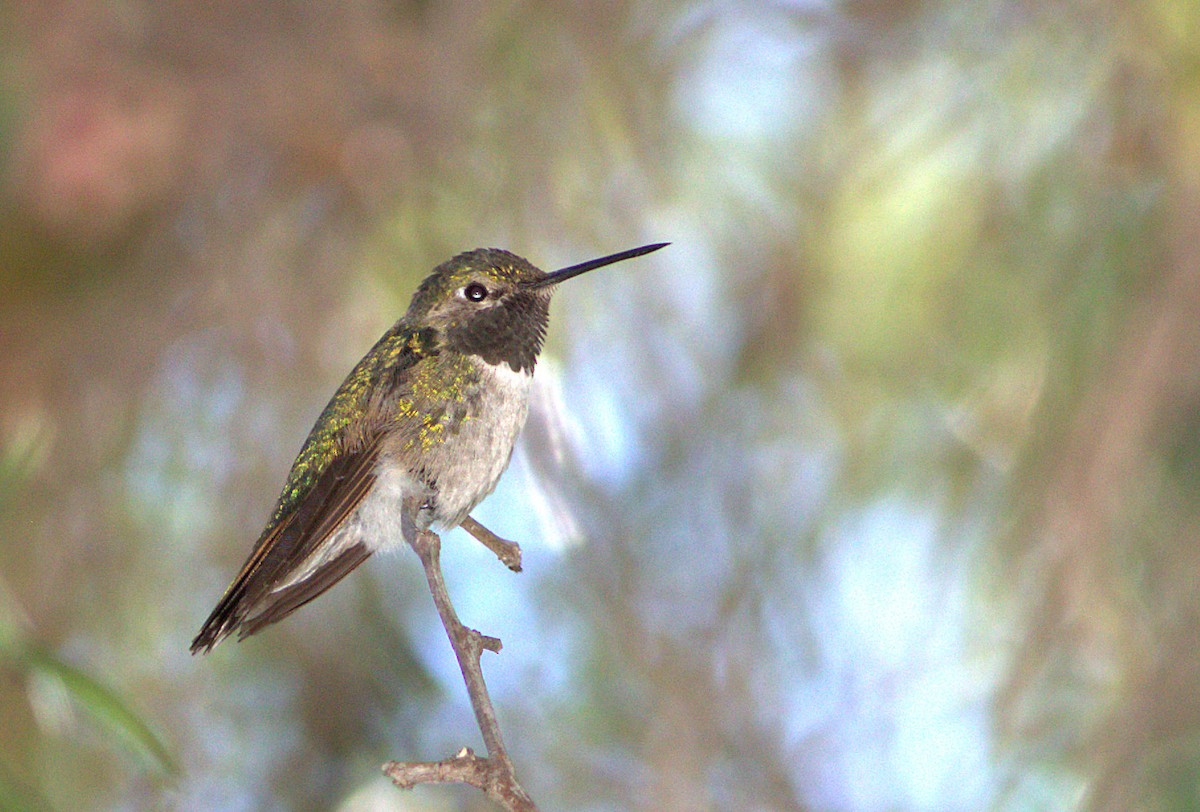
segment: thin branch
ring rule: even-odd
[[[463,748],[457,755],[437,762],[390,762],[384,765],[384,772],[398,788],[409,789],[423,783],[462,783],[478,788],[494,801],[513,812],[536,812],[537,808],[512,775],[490,758],[480,758],[469,748]]]
[[[495,554],[499,560],[514,572],[521,572],[521,566],[522,552],[520,546],[515,542],[509,541],[498,536],[468,515],[459,525]]]
[[[536,812],[536,806],[518,782],[503,742],[481,669],[480,660],[483,649],[500,652],[500,639],[483,635],[461,623],[450,600],[440,565],[440,538],[430,530],[416,532],[412,545],[422,562],[428,585],[440,618],[453,647],[488,754],[487,758],[479,758],[467,747],[451,758],[436,762],[389,762],[383,769],[398,787],[409,788],[421,783],[465,783],[483,790],[489,797],[512,812]]]

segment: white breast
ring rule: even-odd
[[[478,359],[479,370],[484,379],[483,394],[478,400],[478,414],[469,414],[456,435],[428,452],[436,456],[430,469],[439,471],[436,496],[436,512],[429,518],[436,527],[447,529],[457,526],[482,499],[492,492],[510,460],[516,440],[527,418],[532,372],[514,372],[505,362],[494,366]],[[355,543],[364,542],[373,552],[394,548],[404,543],[401,520],[405,496],[419,492],[424,500],[427,488],[402,466],[390,461],[381,461],[376,470],[376,481],[359,506],[322,546],[276,589],[301,581]]]
[[[487,384],[485,390],[489,394],[481,403],[482,414],[468,416],[455,437],[445,443],[440,449],[437,506],[434,524],[446,528],[457,526],[476,505],[493,490],[511,458],[516,440],[527,418],[532,372],[516,372],[505,363],[494,365],[477,360],[480,372]]]

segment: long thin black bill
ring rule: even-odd
[[[592,270],[608,265],[650,253],[669,245],[669,243],[656,243],[620,252],[558,270],[529,285],[528,288],[535,289],[554,285],[571,278]]]

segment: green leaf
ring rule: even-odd
[[[137,758],[141,763],[163,775],[178,775],[178,764],[164,743],[149,726],[118,694],[87,674],[39,647],[28,645],[24,647],[24,658],[30,667],[59,681],[73,699],[103,729],[114,734],[123,747]]]

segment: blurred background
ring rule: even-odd
[[[0,810],[487,810],[482,795],[464,787],[396,791],[378,771],[386,759],[436,759],[481,743],[414,555],[373,559],[326,596],[259,636],[192,658],[187,645],[256,540],[309,426],[350,367],[403,311],[415,286],[437,262],[478,245],[508,248],[547,270],[655,240],[671,248],[573,281],[557,295],[531,417],[508,475],[475,517],[525,547],[525,572],[514,576],[460,530],[444,539],[444,567],[464,621],[505,641],[483,664],[520,777],[545,810],[1184,810],[1200,808],[1200,9],[1192,0],[1031,2],[1027,0],[575,3],[61,1],[0,4]]]

